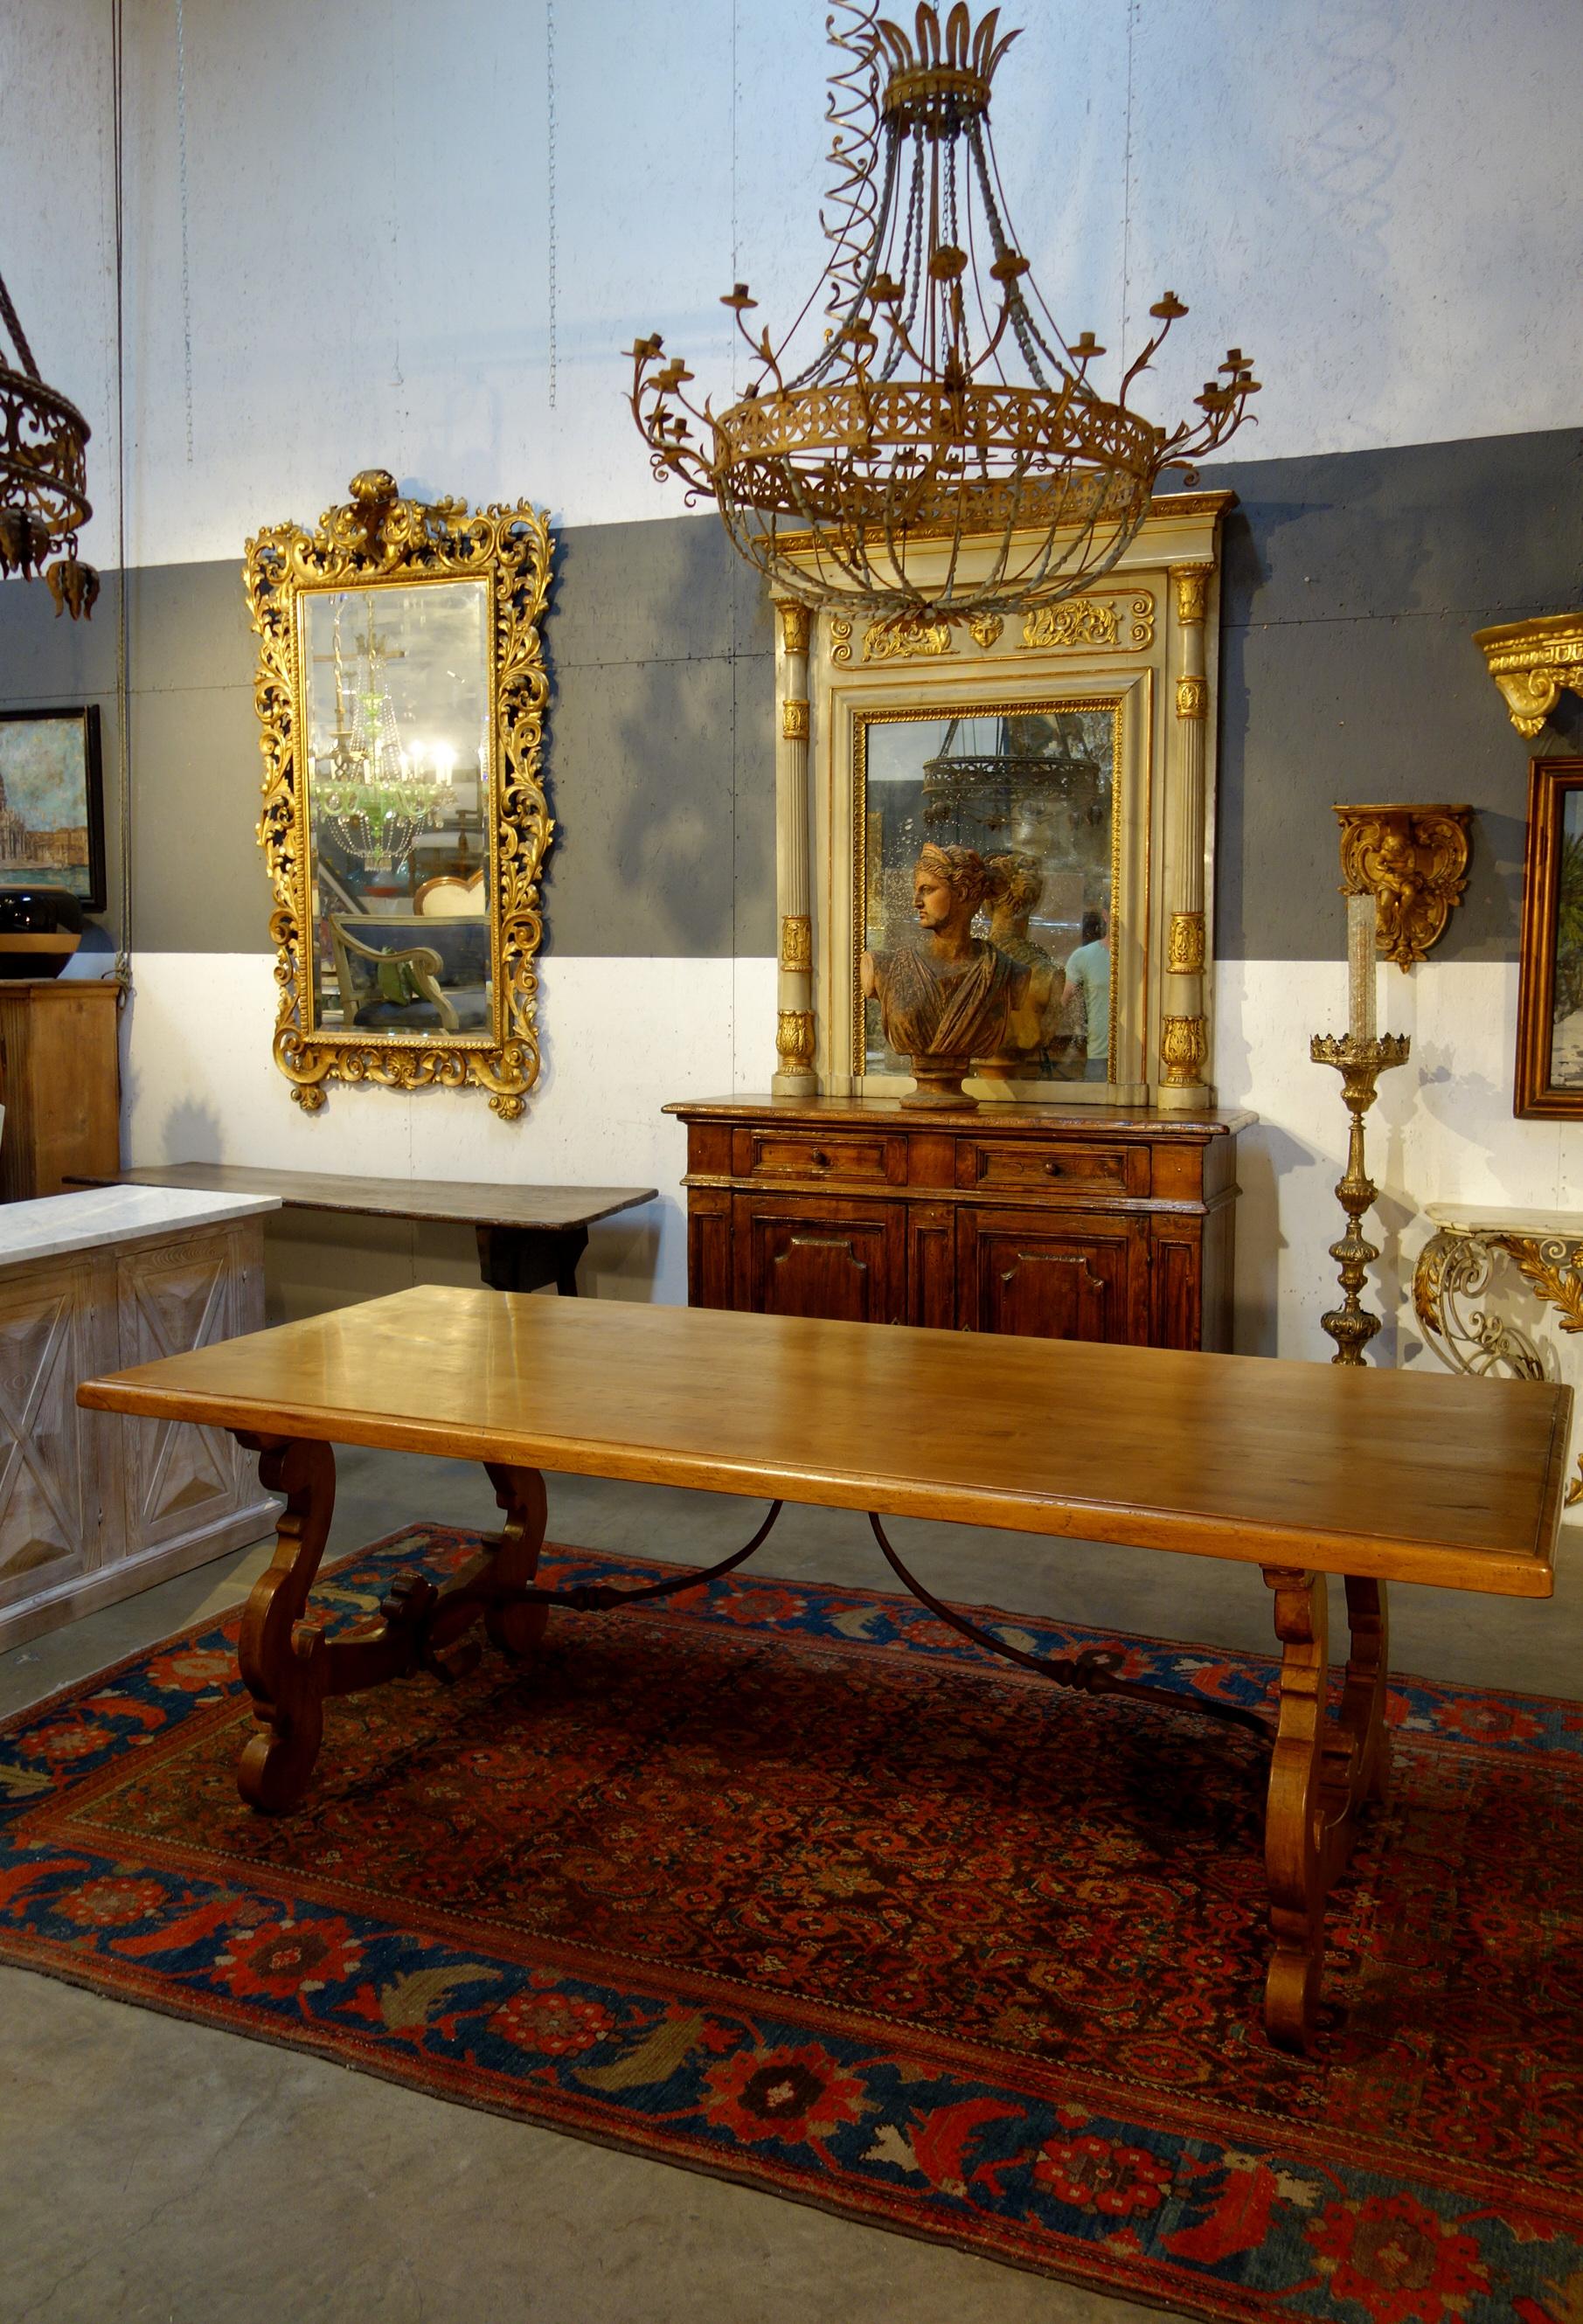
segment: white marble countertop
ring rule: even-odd
[[[0,1268],[85,1249],[112,1246],[160,1234],[195,1229],[281,1208],[278,1197],[228,1195],[180,1189],[138,1186],[92,1188],[0,1205]]]

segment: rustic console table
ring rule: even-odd
[[[553,1283],[562,1296],[576,1296],[576,1267],[587,1246],[588,1225],[656,1198],[655,1188],[522,1185],[380,1179],[209,1163],[179,1162],[131,1168],[81,1183],[139,1185],[273,1196],[282,1207],[440,1223],[472,1224],[476,1228],[482,1280],[493,1289],[528,1292]]]
[[[1174,1113],[1120,1106],[986,1105],[971,1114],[872,1100],[754,1098],[676,1103],[665,1109],[687,1124],[690,1304],[833,1319],[1219,1351],[1231,1345],[1236,1136],[1257,1119],[1249,1112]]]

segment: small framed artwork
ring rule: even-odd
[[[1531,761],[1519,984],[1514,1112],[1518,1118],[1583,1118],[1583,758],[1555,758]]]
[[[0,890],[47,886],[69,890],[87,913],[102,913],[106,908],[106,852],[98,707],[91,706],[48,711],[0,711]]]

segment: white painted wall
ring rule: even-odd
[[[271,1053],[277,998],[273,954],[141,954],[134,959],[135,990],[124,1041],[124,1144],[128,1163],[190,1159],[411,1180],[654,1186],[660,1199],[593,1229],[582,1282],[601,1295],[686,1304],[685,1130],[661,1110],[680,1097],[717,1097],[764,1086],[773,1062],[774,961],[549,957],[540,966],[543,1066],[525,1119],[508,1124],[490,1111],[486,1093],[330,1085],[325,1107],[310,1115],[295,1103]],[[455,1235],[434,1245],[441,1264],[419,1270],[477,1281],[477,1256]],[[348,1278],[356,1296],[393,1286],[391,1264],[378,1265],[374,1237],[367,1263]],[[333,1305],[353,1293],[336,1277],[319,1300],[299,1291],[297,1305]]]
[[[719,292],[745,274],[774,318],[800,307],[820,265],[825,0],[554,0],[554,236],[549,232],[548,0],[189,1],[184,10],[185,171],[173,0],[127,0],[126,297],[130,562],[231,557],[259,521],[317,515],[358,467],[383,463],[416,486],[486,499],[529,494],[573,524],[678,512],[680,493],[654,485],[626,411],[625,346],[653,327],[723,387],[733,371]],[[1026,31],[1002,69],[995,115],[1011,211],[1049,300],[1072,332],[1090,325],[1115,353],[1137,346],[1148,303],[1169,285],[1193,308],[1151,396],[1159,416],[1180,409],[1231,339],[1255,353],[1266,389],[1241,453],[1267,456],[1573,425],[1583,361],[1583,309],[1567,293],[1583,237],[1583,55],[1574,0],[1495,0],[1482,11],[1415,0],[1013,0]],[[101,0],[53,0],[0,17],[0,202],[10,223],[3,264],[46,375],[79,399],[95,429],[93,557],[115,562],[108,12]]]

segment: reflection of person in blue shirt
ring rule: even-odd
[[[1111,963],[1108,912],[1102,908],[1086,910],[1081,924],[1082,942],[1068,958],[1062,1003],[1066,1007],[1080,993],[1083,1001],[1087,1031],[1085,1080],[1106,1083],[1109,1077],[1109,1028]]]

